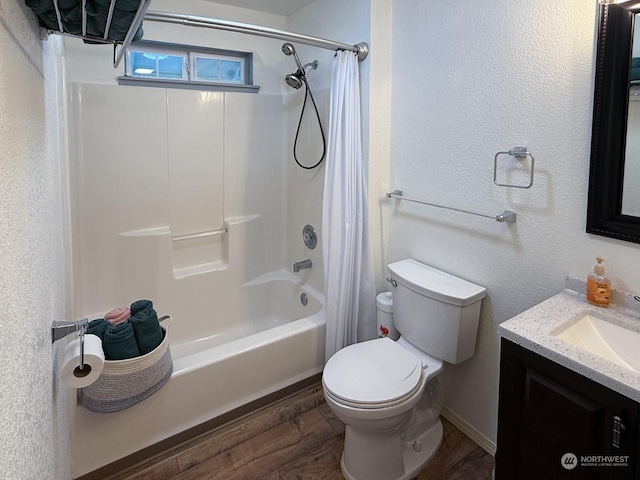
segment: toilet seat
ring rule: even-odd
[[[326,393],[339,403],[357,408],[372,409],[389,407],[403,402],[422,387],[423,367],[422,361],[389,338],[382,338],[348,346],[337,352],[326,364],[323,376],[323,383]]]

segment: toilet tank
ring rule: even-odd
[[[392,277],[393,306],[395,326],[405,340],[430,355],[453,364],[461,363],[474,355],[481,302],[487,289],[411,259],[407,259],[387,265]]]

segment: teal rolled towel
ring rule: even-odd
[[[86,330],[86,334],[92,334],[98,336],[104,342],[105,331],[111,326],[110,323],[103,319],[97,319],[88,323]]]
[[[159,323],[156,311],[152,308],[148,308],[138,312],[127,320],[132,324],[140,354],[144,355],[152,351],[160,345],[164,337],[164,332]]]
[[[151,300],[145,299],[141,299],[134,302],[130,305],[131,315],[134,316],[138,313],[144,310],[153,308],[153,303]]]
[[[133,325],[127,321],[110,327],[105,332],[103,343],[103,348],[106,360],[121,360],[136,357],[140,355],[134,332]]]
[[[140,0],[118,0],[116,6],[118,9],[129,12],[136,12],[138,9],[140,5]]]

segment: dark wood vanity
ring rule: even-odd
[[[596,480],[623,480],[640,479],[640,452],[638,438],[640,404],[571,370],[502,337],[501,344],[500,382],[498,427],[495,480],[559,480],[563,479]]]

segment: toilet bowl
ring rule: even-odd
[[[412,260],[405,260],[388,266],[396,285],[394,292],[394,319],[401,336],[397,342],[385,337],[347,346],[330,358],[325,367],[322,380],[326,402],[336,416],[346,425],[344,449],[341,461],[342,474],[349,480],[407,480],[418,473],[437,451],[442,439],[442,425],[439,418],[441,397],[437,375],[442,371],[444,362],[459,363],[473,356],[480,304],[486,289]]]

